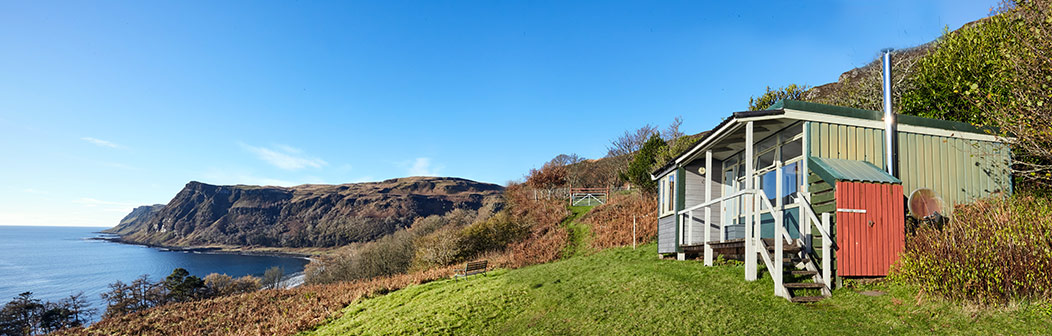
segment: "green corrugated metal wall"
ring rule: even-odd
[[[907,195],[916,189],[923,187],[931,188],[949,204],[966,203],[995,192],[1012,190],[1009,168],[1010,153],[1007,146],[999,143],[911,133],[899,131],[899,178],[903,181],[904,191]],[[883,129],[877,129],[818,122],[809,122],[810,156],[867,161],[884,168],[884,159]]]

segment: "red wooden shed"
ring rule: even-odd
[[[813,172],[834,188],[836,214],[835,212],[836,243],[839,248],[835,254],[838,276],[886,276],[890,267],[898,258],[904,247],[905,237],[904,229],[905,203],[902,182],[869,162],[850,160],[823,158],[812,158],[809,165]]]

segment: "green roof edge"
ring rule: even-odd
[[[777,102],[772,108],[773,109],[792,109],[838,116],[883,121],[883,112],[854,108],[785,99]],[[897,122],[901,124],[963,132],[992,135],[994,130],[986,127],[980,128],[970,124],[962,122],[934,119],[910,115],[900,114],[896,114]]]

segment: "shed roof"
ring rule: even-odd
[[[891,175],[869,162],[861,161],[829,158],[811,157],[808,160],[808,168],[828,183],[833,184],[838,181],[902,184],[901,180]]]
[[[883,128],[883,112],[785,99],[779,101],[764,111],[755,111],[735,112],[725,119],[692,147],[650,173],[651,177],[655,179],[670,172],[680,163],[697,157],[701,151],[727,135],[724,129],[734,130],[746,121],[779,118],[825,122],[875,128]],[[995,135],[996,131],[986,127],[978,127],[965,123],[932,119],[908,115],[896,114],[896,118],[900,132],[935,135],[940,133],[944,136],[957,137],[964,137],[969,134],[974,138],[985,141],[1000,141]]]

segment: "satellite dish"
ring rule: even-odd
[[[910,195],[908,201],[908,205],[911,216],[919,220],[925,219],[934,216],[948,216],[948,209],[945,205],[944,201],[932,190],[927,188],[920,188],[913,191]]]

